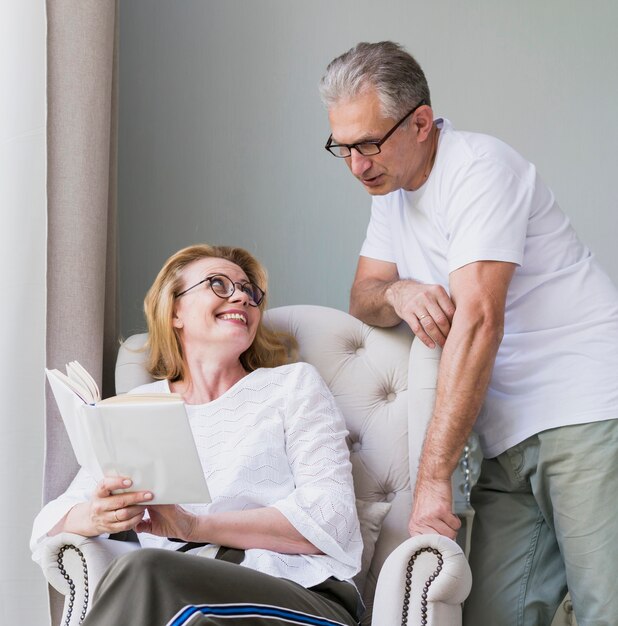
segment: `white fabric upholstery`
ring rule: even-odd
[[[140,547],[137,542],[112,540],[98,537],[88,538],[71,533],[62,533],[45,539],[38,547],[40,565],[48,583],[65,598],[60,622],[55,621],[53,612],[50,616],[52,625],[75,626],[79,625],[90,606],[93,594],[104,572],[115,557]]]
[[[297,305],[273,309],[267,312],[265,320],[272,328],[294,335],[299,343],[300,359],[316,367],[332,391],[346,419],[357,499],[370,502],[387,502],[392,505],[384,518],[368,570],[363,595],[369,610],[363,622],[369,625],[372,605],[374,625],[394,626],[400,624],[416,625],[422,623],[423,589],[427,576],[435,572],[436,555],[425,550],[431,547],[440,553],[443,564],[428,592],[427,625],[456,625],[461,618],[460,604],[469,592],[471,578],[467,562],[459,545],[441,537],[430,535],[409,539],[407,524],[411,508],[411,492],[425,429],[433,407],[439,354],[415,341],[407,328],[381,329],[373,328],[340,311],[319,306]],[[116,368],[116,392],[122,393],[151,380],[144,367],[146,355],[142,349],[147,335],[131,336],[121,347]],[[402,621],[407,562],[414,556],[415,565],[407,621]],[[56,555],[63,539],[48,542],[48,579],[58,588],[64,586],[53,573]],[[82,540],[79,544],[100,561],[99,544],[119,543],[108,540]],[[100,574],[93,575],[94,562],[88,561],[91,594]],[[74,574],[77,584],[83,577],[80,563]],[[373,607],[373,601],[378,575],[380,583]]]
[[[439,535],[424,535],[408,539],[392,552],[385,563],[379,579],[375,597],[373,626],[394,626],[402,623],[402,590],[409,586],[410,590],[408,609],[409,616],[414,616],[410,624],[421,624],[424,617],[427,624],[460,626],[462,618],[461,613],[461,604],[467,596],[471,587],[471,578],[467,561],[462,556],[461,549],[457,543]],[[410,563],[412,575],[407,579]],[[429,587],[425,593],[424,586]]]

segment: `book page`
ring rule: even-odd
[[[56,391],[57,385],[62,385],[66,390],[76,395],[85,403],[92,403],[96,400],[91,395],[88,388],[83,386],[80,382],[70,378],[62,372],[56,369],[50,370],[46,368],[45,370],[51,385],[52,381],[52,376],[56,383],[56,387],[52,386],[56,399],[58,398]]]
[[[66,365],[67,376],[72,380],[77,382],[89,391],[91,400],[88,403],[95,403],[101,399],[100,391],[94,379],[78,361],[72,361]]]
[[[82,416],[88,421],[93,447],[104,475],[119,475],[131,477],[133,484],[130,491],[147,490],[154,494],[153,504],[207,503],[211,501],[201,464],[190,427],[184,403],[177,399],[173,402],[99,403],[95,406],[82,405]]]
[[[79,464],[90,472],[93,477],[97,480],[103,477],[103,472],[97,461],[89,433],[81,418],[81,408],[86,405],[84,400],[70,387],[65,383],[66,376],[57,370],[46,370],[49,382],[59,409],[76,458]]]

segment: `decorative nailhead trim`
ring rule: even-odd
[[[441,571],[443,564],[443,560],[441,552],[434,548],[430,548],[426,547],[419,550],[410,557],[406,570],[406,577],[404,597],[402,612],[402,626],[407,626],[408,622],[408,614],[411,589],[411,582],[413,566],[415,561],[419,555],[425,552],[430,552],[436,555],[438,559],[438,565],[435,571],[427,580],[423,588],[423,592],[421,598],[421,618],[420,625],[427,626],[427,598],[429,587]]]
[[[470,502],[471,495],[472,481],[470,460],[471,450],[469,443],[465,444],[460,461],[460,469],[464,478],[463,493],[465,498],[466,506],[470,508],[471,506],[471,500]]]
[[[66,571],[63,564],[64,552],[70,549],[75,550],[81,559],[84,579],[84,600],[78,624],[82,624],[86,614],[89,600],[88,574],[86,560],[81,550],[72,544],[68,544],[61,547],[57,559],[58,567],[60,572],[68,583],[70,588],[65,626],[70,626],[72,617],[75,599],[75,584]]]

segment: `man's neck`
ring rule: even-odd
[[[424,166],[419,174],[419,178],[414,183],[410,190],[411,191],[417,191],[426,182],[433,168],[436,159],[440,129],[434,123],[425,143],[427,151],[425,157],[425,162]]]

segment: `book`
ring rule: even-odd
[[[151,491],[155,497],[148,504],[209,503],[211,500],[185,407],[180,395],[167,393],[125,394],[103,399],[93,378],[76,360],[66,365],[66,374],[56,369],[46,369],[46,374],[59,409],[78,463],[98,481],[105,476],[129,476],[134,484],[126,491]]]

